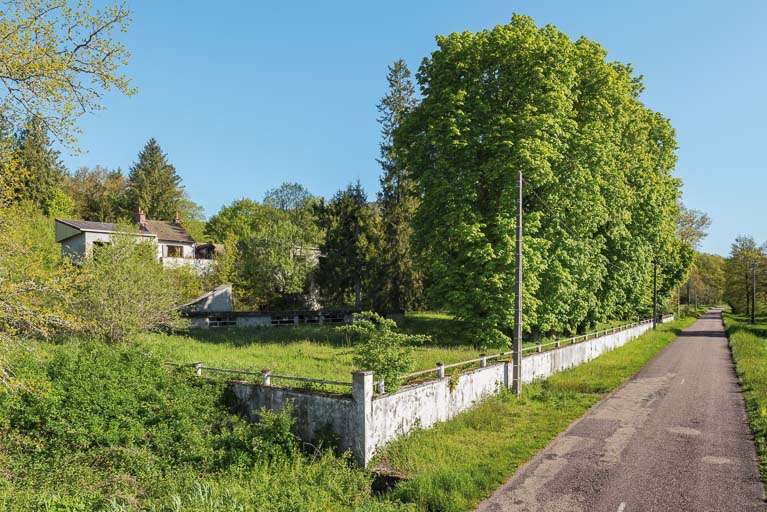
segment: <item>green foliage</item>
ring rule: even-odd
[[[50,201],[55,200],[56,192],[59,188],[65,173],[63,165],[60,160],[59,152],[53,149],[46,127],[41,118],[33,116],[26,123],[16,136],[15,148],[18,164],[26,170],[26,179],[22,181],[19,191],[19,201],[30,201],[42,208],[46,207]]]
[[[79,329],[79,319],[72,313],[71,301],[78,282],[78,271],[70,264],[60,264],[59,248],[54,240],[54,229],[52,220],[44,216],[31,203],[0,209],[0,302],[0,393],[3,387],[13,387],[24,384],[17,380],[6,360],[6,353],[12,347],[23,343],[30,338],[50,338],[58,334]]]
[[[179,277],[181,271],[166,272],[157,258],[157,249],[155,244],[149,241],[137,239],[137,234],[113,235],[111,244],[93,247],[93,251],[82,264],[83,280],[84,284],[76,298],[80,315],[83,319],[86,333],[113,342],[124,342],[131,336],[141,332],[154,332],[165,329],[181,327],[187,324],[174,307],[190,297],[179,296],[179,290],[174,284],[174,279]],[[122,229],[127,232],[130,228],[126,227]]]
[[[760,470],[763,480],[767,480],[767,367],[764,363],[767,359],[767,321],[761,317],[756,324],[751,325],[747,319],[730,314],[725,314],[724,319],[732,353],[740,383],[742,387],[750,424],[760,461]]]
[[[408,114],[417,104],[409,70],[404,60],[400,59],[389,66],[387,78],[389,90],[378,105],[382,139],[379,160],[383,173],[380,179],[381,188],[378,197],[381,212],[380,283],[386,307],[396,309],[418,309],[423,306],[423,277],[416,267],[411,248],[412,228],[411,223],[418,205],[414,182],[398,155],[398,150],[394,145],[393,136]]]
[[[367,311],[360,313],[355,313],[353,324],[339,327],[338,331],[345,334],[349,337],[350,342],[355,343],[354,356],[354,363],[358,368],[374,372],[374,379],[379,380],[383,379],[387,390],[391,392],[399,388],[401,376],[412,370],[414,361],[411,346],[431,341],[428,336],[407,334],[396,332],[396,323],[373,312]]]
[[[81,115],[101,109],[100,102],[104,92],[113,88],[125,94],[132,94],[128,79],[119,72],[127,63],[128,53],[124,46],[114,38],[115,33],[125,31],[130,14],[122,3],[100,5],[98,9],[85,1],[67,2],[52,0],[33,0],[8,4],[0,17],[0,32],[3,36],[0,46],[0,57],[6,69],[2,84],[3,94],[2,106],[3,118],[17,126],[31,116],[37,116],[43,126],[65,145],[75,144],[75,123]]]
[[[267,194],[266,205],[247,199],[236,200],[230,205],[224,207],[207,222],[206,233],[211,239],[226,246],[222,268],[217,271],[219,281],[233,283],[239,308],[301,308],[307,306],[311,289],[311,275],[316,264],[317,248],[321,235],[316,225],[312,208],[314,200],[303,188],[288,184]]]
[[[278,460],[297,455],[298,448],[296,439],[291,429],[295,421],[292,415],[292,403],[288,402],[280,411],[276,412],[263,408],[258,413],[259,422],[253,428],[256,435],[253,444],[254,451],[269,460]]]
[[[181,178],[176,173],[174,166],[169,163],[165,154],[155,139],[151,137],[138,156],[138,161],[132,166],[128,179],[128,188],[130,203],[130,210],[135,214],[139,208],[143,209],[148,219],[169,221],[173,219],[183,197],[183,188],[180,184]]]
[[[81,167],[73,174],[64,176],[63,191],[72,198],[74,202],[73,214],[75,218],[91,221],[104,222],[118,222],[126,219],[133,220],[137,212],[130,210],[128,194],[128,182],[120,170],[111,171],[98,165],[92,169]]]
[[[486,344],[507,344],[514,306],[514,252],[517,170],[524,175],[524,324],[529,333],[582,330],[608,318],[627,318],[645,312],[651,303],[652,260],[664,263],[659,273],[659,287],[663,300],[684,277],[693,252],[675,237],[680,182],[670,175],[676,161],[674,131],[667,119],[639,102],[642,85],[629,66],[605,61],[606,51],[585,37],[574,42],[551,25],[539,29],[529,17],[515,15],[510,24],[478,33],[457,33],[437,39],[438,49],[425,59],[418,74],[423,99],[395,133],[395,149],[417,183],[421,202],[414,221],[416,246],[432,280],[431,297],[451,313],[471,324]]]
[[[757,245],[752,236],[738,236],[731,246],[731,251],[724,267],[725,278],[724,299],[732,308],[733,312],[737,314],[749,314],[751,306],[752,291],[753,265],[760,269],[767,267],[767,259],[764,248]],[[756,275],[760,280],[757,285],[762,295],[767,289],[767,273],[761,271]]]
[[[330,452],[305,455],[297,451],[289,426],[292,421],[289,412],[264,413],[261,425],[253,425],[240,416],[227,412],[236,404],[227,384],[196,378],[188,370],[170,371],[144,347],[129,345],[116,346],[72,340],[62,345],[37,344],[35,356],[24,350],[14,352],[14,364],[25,379],[35,383],[36,389],[14,393],[0,393],[0,472],[4,477],[0,484],[0,502],[5,510],[157,510],[161,511],[268,510],[395,510],[383,504],[379,507],[370,494],[370,474],[356,469],[349,457],[334,457]]]
[[[381,267],[378,258],[380,254],[380,220],[367,202],[367,197],[362,185],[358,182],[349,186],[344,190],[338,191],[329,202],[321,201],[317,207],[318,223],[324,235],[324,242],[320,247],[321,255],[317,272],[317,280],[323,300],[328,304],[339,306],[353,304],[358,310],[365,306],[380,310],[382,306],[382,299],[379,288],[375,286],[377,274]]]

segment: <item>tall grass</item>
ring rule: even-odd
[[[767,482],[767,318],[763,317],[757,318],[757,322],[752,325],[747,317],[724,313],[724,320],[737,372],[742,387],[750,424],[758,454],[760,471],[763,481]]]

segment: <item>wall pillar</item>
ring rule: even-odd
[[[352,375],[352,395],[354,403],[354,412],[352,422],[353,445],[352,450],[359,466],[365,468],[373,454],[374,449],[371,437],[373,425],[372,408],[372,403],[374,387],[373,371],[354,371]]]

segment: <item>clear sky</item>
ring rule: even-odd
[[[105,109],[82,120],[81,155],[62,155],[71,171],[83,165],[128,169],[147,140],[154,136],[173,162],[193,200],[203,205],[209,217],[238,197],[262,198],[265,191],[287,181],[300,182],[315,194],[327,196],[359,178],[372,199],[378,189],[378,130],[376,105],[386,89],[387,64],[404,57],[413,71],[435,47],[434,36],[459,31],[476,31],[507,23],[514,12],[532,16],[539,25],[553,24],[574,38],[584,35],[603,44],[610,59],[631,63],[645,81],[644,103],[672,119],[680,146],[676,175],[684,180],[684,202],[690,207],[706,211],[714,221],[701,250],[726,255],[736,234],[752,234],[760,243],[767,240],[767,182],[765,178],[767,103],[767,5],[764,0],[699,1],[685,0],[599,1],[545,0],[342,1],[129,1],[134,18],[124,39],[133,56],[127,71],[140,91],[133,97],[106,96]]]

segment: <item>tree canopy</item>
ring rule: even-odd
[[[507,344],[514,307],[514,242],[517,170],[524,175],[524,322],[527,333],[580,330],[607,318],[630,317],[650,310],[653,261],[659,263],[660,293],[666,298],[687,271],[693,250],[675,237],[680,181],[671,175],[676,161],[676,136],[668,120],[641,104],[642,83],[629,66],[607,61],[605,49],[584,37],[575,42],[551,25],[539,29],[530,17],[515,15],[510,24],[477,33],[457,33],[437,38],[438,49],[425,59],[417,75],[423,99],[395,134],[397,152],[416,180],[421,202],[414,221],[416,245],[433,281],[430,294],[450,311],[470,323],[487,344]]]

